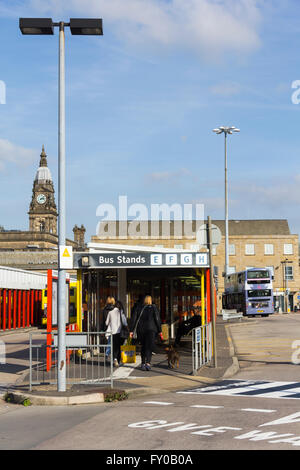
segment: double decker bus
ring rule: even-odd
[[[252,316],[256,315],[267,316],[274,313],[273,289],[272,274],[268,268],[252,268],[241,272],[235,273],[225,276],[225,288],[222,301],[223,307],[225,309],[235,309],[239,312],[242,312],[244,316]]]

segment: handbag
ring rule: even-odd
[[[120,338],[123,339],[128,339],[129,335],[129,331],[128,326],[124,325],[122,321],[122,314],[120,311],[120,319],[121,323]]]
[[[134,327],[133,334],[133,339],[135,339],[136,341],[137,337],[137,327],[140,319],[145,308],[145,306],[144,306],[140,314]]]

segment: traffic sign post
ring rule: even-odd
[[[60,268],[63,269],[73,269],[73,251],[71,246],[61,245],[59,247],[59,254]]]
[[[196,234],[196,238],[199,244],[203,247],[209,248],[208,247],[209,243],[208,238],[208,223],[200,226]],[[211,227],[211,245],[214,246],[218,246],[220,243],[222,238],[222,234],[220,230],[216,225],[210,223]]]

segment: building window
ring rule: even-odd
[[[287,255],[292,255],[293,253],[293,245],[291,244],[284,244],[284,254]]]
[[[200,244],[191,244],[190,246],[190,250],[197,251],[201,250],[200,249]]]
[[[264,247],[264,254],[267,255],[274,255],[274,245],[272,244],[265,244]]]
[[[232,274],[236,272],[236,267],[234,266],[228,266],[228,274]]]
[[[288,280],[293,280],[293,266],[289,266],[285,265],[284,268],[284,272],[285,280],[290,281]]]
[[[255,253],[255,245],[253,244],[246,244],[245,247],[245,254],[248,255],[254,255]]]
[[[234,255],[236,254],[235,245],[236,244],[229,244],[229,255]]]

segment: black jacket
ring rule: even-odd
[[[139,304],[136,309],[134,309],[130,323],[130,331],[133,332],[137,324],[136,330],[138,338],[142,336],[146,331],[153,331],[156,333],[161,333],[161,324],[160,315],[158,310],[155,304],[149,305]]]

